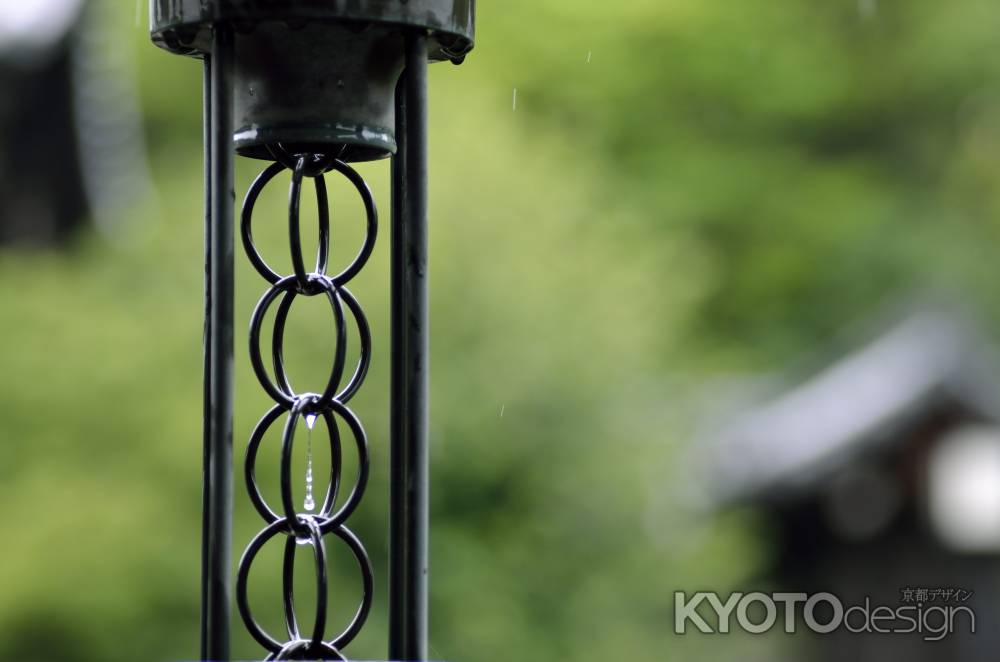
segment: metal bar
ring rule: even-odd
[[[209,281],[206,361],[208,366],[206,414],[207,418],[204,541],[205,566],[203,570],[204,586],[202,659],[223,662],[229,661],[230,651],[232,485],[233,351],[233,311],[234,267],[233,244],[234,213],[233,150],[233,38],[230,26],[216,25],[214,29],[209,74],[209,98],[210,122],[208,148],[210,171]]]
[[[210,510],[210,440],[211,348],[210,339],[211,335],[212,249],[211,239],[212,215],[211,180],[212,165],[211,134],[211,55],[205,54],[203,61],[203,139],[204,161],[204,201],[205,207],[204,230],[204,299],[203,348],[204,359],[203,368],[203,434],[202,529],[201,588],[201,643],[200,660],[208,660],[208,637],[209,571],[209,532],[211,527]]]
[[[390,504],[389,559],[388,579],[389,587],[389,660],[405,660],[404,649],[405,632],[402,624],[405,619],[405,565],[406,555],[404,551],[406,494],[405,490],[406,442],[404,435],[403,416],[406,405],[406,382],[404,368],[408,363],[405,351],[405,276],[406,252],[405,221],[407,136],[406,131],[406,71],[397,82],[395,93],[395,124],[396,152],[391,159],[390,280],[391,369],[390,382]]]
[[[429,486],[428,424],[429,344],[427,261],[427,45],[424,31],[414,31],[406,35],[406,65],[396,89],[396,128],[397,152],[392,161],[392,168],[391,333],[392,337],[391,404],[389,624],[389,660],[406,661],[427,659],[428,504]]]

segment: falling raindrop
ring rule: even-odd
[[[311,442],[313,429],[317,418],[317,414],[308,414],[304,416],[307,429],[307,462],[305,480],[305,494],[303,506],[305,511],[311,512],[315,509],[316,505],[313,492],[313,469],[312,446]]]

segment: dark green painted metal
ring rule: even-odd
[[[231,554],[232,520],[233,347],[234,239],[232,121],[232,103],[233,39],[231,30],[225,25],[214,29],[213,51],[206,71],[209,75],[207,106],[211,109],[207,149],[209,165],[209,260],[206,338],[206,416],[208,420],[204,468],[205,496],[203,543],[203,624],[202,659],[224,662],[229,659],[232,588]]]
[[[313,22],[293,30],[283,23],[264,22],[250,33],[238,35],[236,40],[237,60],[235,84],[236,148],[243,155],[269,159],[268,144],[283,143],[292,153],[339,153],[343,161],[363,161],[381,158],[395,151],[393,97],[395,83],[403,66],[402,39],[397,29],[371,25],[360,31],[355,24]]]
[[[427,30],[431,39],[429,50],[431,60],[457,60],[470,50],[474,40],[475,0],[150,0],[150,21],[152,39],[160,46],[177,53],[192,55],[204,54],[210,50],[210,25],[224,22],[231,23],[238,32],[249,32],[260,22],[273,21],[290,23],[293,28],[315,21],[334,22],[375,23],[400,28],[421,28]]]
[[[242,155],[270,159],[266,145],[280,143],[294,153],[338,153],[342,161],[364,161],[382,158],[395,152],[394,88],[404,65],[404,33],[424,32],[424,47],[428,60],[461,62],[474,43],[475,0],[150,0],[152,40],[175,53],[202,56],[211,51],[211,26],[225,24],[234,28],[236,56],[234,73],[235,147]]]
[[[429,403],[428,203],[427,118],[427,63],[421,55],[426,37],[416,31],[407,36],[407,64],[397,90],[397,131],[400,137],[400,151],[392,158],[391,319],[392,366],[391,371],[390,543],[389,548],[389,660],[426,661],[428,648]]]

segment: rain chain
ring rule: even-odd
[[[251,540],[238,565],[236,588],[237,607],[250,633],[269,653],[268,660],[295,659],[345,659],[341,650],[358,634],[371,608],[373,593],[373,572],[365,547],[345,524],[362,497],[368,479],[369,463],[366,434],[359,420],[347,405],[366,377],[371,357],[371,334],[365,315],[346,285],[362,270],[375,245],[378,218],[372,195],[360,175],[335,155],[291,153],[278,143],[267,147],[274,160],[253,182],[244,201],[241,220],[241,239],[250,262],[270,286],[254,309],[250,323],[249,344],[251,365],[261,385],[276,404],[263,416],[252,433],[246,453],[244,471],[249,498],[267,526]],[[285,326],[292,303],[298,297],[324,296],[332,308],[335,331],[335,352],[330,376],[323,393],[295,393],[287,374],[283,357]],[[367,225],[363,245],[355,258],[343,271],[333,276],[327,273],[330,250],[329,205],[324,173],[339,172],[356,188],[365,206]],[[252,239],[252,217],[255,204],[265,186],[285,169],[292,171],[287,214],[293,274],[280,276],[262,258]],[[260,549],[278,534],[285,536],[282,587],[286,636],[278,638],[266,632],[254,619],[248,602],[247,587],[250,569]],[[338,636],[326,636],[328,591],[326,569],[326,539],[332,534],[350,549],[359,564],[363,586],[363,598],[351,622]],[[284,418],[279,467],[281,504],[276,510],[265,502],[255,476],[256,462],[262,441],[269,428],[280,418]],[[294,603],[293,582],[297,546],[311,546],[315,563],[316,595],[315,621],[307,632],[300,629]],[[313,179],[319,216],[319,248],[314,270],[308,273],[304,264],[299,225],[300,198],[304,179]],[[312,434],[321,418],[328,435],[331,464],[326,490],[317,512],[313,486]],[[292,487],[298,483],[292,472],[293,441],[300,419],[307,428],[308,441],[304,500],[301,513],[296,507]],[[342,427],[352,436],[358,457],[358,475],[349,495],[337,506],[342,477]],[[361,354],[351,377],[343,387],[348,335],[345,307],[354,321]],[[271,344],[273,380],[265,368],[260,341],[264,318],[277,300]]]

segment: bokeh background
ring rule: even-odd
[[[1000,234],[1000,5],[986,0],[746,0],[728,3],[699,0],[508,0],[478,3],[477,48],[463,65],[431,68],[432,442],[432,655],[441,660],[693,660],[807,658],[820,644],[806,636],[673,635],[674,590],[745,590],[773,586],[778,541],[766,512],[745,503],[706,507],[691,487],[705,430],[725,415],[736,384],[791,384],[841,356],[901,309],[927,297],[972,318],[986,339],[1000,331],[1000,300],[995,287]],[[0,225],[5,227],[0,269],[0,657],[11,660],[195,660],[198,648],[203,248],[200,65],[151,46],[144,2],[92,0],[35,57],[12,28],[1,32],[0,146]],[[373,474],[367,498],[353,520],[375,563],[378,595],[367,631],[346,651],[355,659],[384,659],[388,396],[388,234],[384,226],[374,257],[355,285],[375,333],[373,371],[354,403],[372,442]],[[245,323],[264,283],[238,255],[236,455],[268,405],[247,364]],[[318,303],[293,312],[288,352],[296,382],[320,382],[330,354],[329,313]],[[285,191],[277,184],[261,198],[255,229],[278,271],[289,270],[282,220]],[[346,261],[360,236],[359,204],[342,181],[333,184],[334,257]],[[275,550],[257,563],[252,589],[255,610],[276,630],[280,625],[279,556]],[[39,92],[26,121],[11,119],[56,56],[66,54],[68,99]],[[352,611],[359,590],[348,558],[333,556],[334,622]],[[237,480],[234,548],[237,553],[261,526]],[[46,205],[78,195],[63,188],[77,177],[83,182],[77,223],[61,226]],[[360,166],[388,218],[388,168],[385,162]],[[260,655],[236,619],[235,653],[250,660]],[[238,199],[262,164],[239,161]],[[69,114],[77,138],[58,138],[56,109]],[[105,149],[104,169],[78,156]],[[2,1],[9,23],[23,2]],[[987,586],[979,586],[979,609],[989,610]]]

